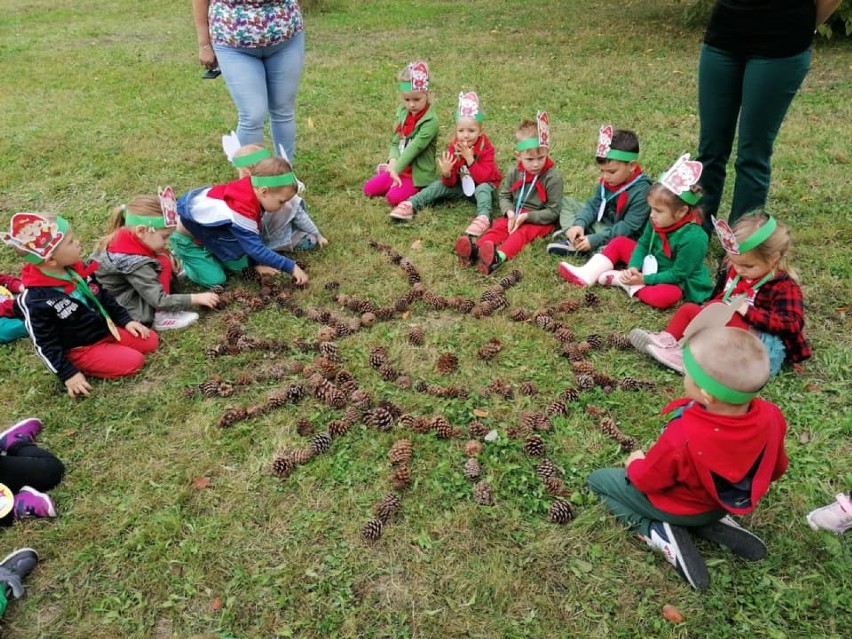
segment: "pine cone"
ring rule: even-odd
[[[558,416],[563,416],[567,415],[568,410],[565,402],[561,400],[556,400],[548,406],[547,411],[547,415],[551,417]]]
[[[292,472],[295,466],[292,460],[288,457],[284,456],[274,458],[272,465],[272,472],[274,476],[283,479],[287,478]]]
[[[419,273],[415,270],[411,270],[413,271],[407,273],[407,277],[409,285],[413,285],[421,282],[421,278]]]
[[[610,418],[603,418],[600,423],[600,428],[603,433],[617,442],[624,452],[630,452],[638,448],[638,443],[636,439],[623,433],[617,426],[614,419]]]
[[[607,336],[607,344],[611,347],[620,350],[630,350],[632,346],[627,335],[619,333],[612,333]]]
[[[600,300],[597,294],[591,291],[587,291],[584,296],[584,304],[588,307],[595,307],[600,304]]]
[[[367,412],[364,417],[364,423],[369,427],[385,432],[391,430],[394,420],[393,415],[384,408],[379,407]]]
[[[566,404],[576,402],[579,398],[580,392],[575,388],[567,387],[561,392],[560,397],[561,401],[565,402]]]
[[[359,408],[366,409],[372,405],[373,399],[369,391],[363,389],[359,389],[352,392],[349,397],[350,402],[355,406]]]
[[[475,439],[466,441],[464,448],[464,452],[467,457],[476,457],[481,454],[483,448],[481,442]]]
[[[326,290],[331,291],[336,290],[340,287],[340,283],[336,281],[332,280],[325,283],[324,288]]]
[[[595,385],[594,379],[591,375],[585,374],[581,374],[576,376],[577,387],[582,390],[587,390],[592,389]]]
[[[389,355],[387,349],[382,346],[376,346],[371,349],[369,355],[369,363],[372,367],[378,369],[389,361]]]
[[[524,396],[536,396],[539,392],[538,386],[533,382],[523,382],[519,387],[519,393]]]
[[[432,421],[428,417],[422,416],[416,417],[413,425],[412,426],[412,430],[417,433],[422,434],[429,433],[432,429]]]
[[[247,410],[241,407],[229,410],[219,419],[217,425],[221,428],[227,428],[247,418]]]
[[[264,404],[258,404],[250,406],[246,409],[246,414],[247,418],[251,418],[259,416],[265,413],[269,408]]]
[[[381,536],[383,531],[383,524],[381,520],[377,519],[371,519],[363,526],[361,534],[364,539],[371,542],[378,540]]]
[[[310,444],[311,448],[315,454],[321,454],[325,452],[330,448],[332,441],[332,436],[327,432],[320,432],[313,435]]]
[[[536,317],[536,322],[541,329],[548,331],[553,331],[556,329],[555,322],[550,315],[540,315]]]
[[[487,390],[498,395],[507,400],[514,398],[514,391],[511,385],[504,380],[494,379],[487,388]]]
[[[201,383],[197,388],[198,388],[204,397],[208,397],[208,398],[216,396],[218,393],[219,387],[219,383],[215,381],[210,380]]]
[[[476,305],[476,303],[473,299],[467,298],[460,298],[455,305],[455,307],[459,312],[463,314],[467,314],[471,312]]]
[[[617,380],[604,373],[597,372],[593,372],[591,375],[596,385],[604,388],[608,387],[613,388],[618,384]]]
[[[587,337],[585,341],[594,349],[601,349],[604,344],[604,338],[599,334],[592,334]]]
[[[477,479],[481,476],[481,467],[479,461],[475,458],[470,458],[465,461],[463,472],[466,479],[473,481]]]
[[[474,420],[469,425],[469,430],[470,436],[474,438],[481,439],[485,437],[488,433],[489,429],[486,425],[481,422]]]
[[[410,414],[404,414],[399,417],[398,421],[399,425],[403,428],[410,429],[415,425],[416,417]]]
[[[383,400],[379,403],[379,407],[383,408],[388,411],[394,420],[396,420],[402,415],[404,411],[400,406],[389,400]]]
[[[586,360],[580,360],[578,361],[572,361],[571,364],[573,371],[578,374],[589,374],[593,373],[594,369],[594,365],[590,361]]]
[[[558,476],[559,472],[557,468],[550,459],[543,458],[535,470],[542,481],[549,478]]]
[[[553,430],[553,426],[551,421],[549,417],[543,413],[537,411],[534,415],[535,421],[534,425],[534,429],[539,432],[549,432]]]
[[[360,422],[362,418],[361,412],[357,406],[351,406],[347,408],[343,419],[350,427]]]
[[[296,383],[290,383],[285,387],[286,397],[289,402],[296,403],[300,401],[306,395],[306,389],[302,384]]]
[[[395,309],[392,307],[381,307],[375,311],[375,316],[378,321],[386,321],[390,320],[394,317],[395,313]]]
[[[418,380],[413,383],[413,389],[417,392],[427,392],[428,388],[429,388],[429,384],[423,380]]]
[[[455,371],[458,367],[458,359],[455,354],[447,352],[440,355],[437,361],[436,366],[438,372],[443,375]]]
[[[353,332],[348,324],[344,322],[342,322],[335,325],[335,335],[338,337],[344,337],[349,335]]]
[[[391,477],[392,484],[395,489],[401,491],[407,489],[411,484],[412,480],[410,470],[407,465],[400,465],[394,472]]]
[[[562,355],[573,361],[579,361],[585,358],[585,351],[579,344],[568,342],[562,345]]]
[[[473,498],[475,502],[480,505],[488,506],[492,505],[492,489],[490,484],[484,481],[475,484],[473,492]]]
[[[516,308],[511,311],[509,316],[511,320],[517,322],[521,322],[529,320],[531,316],[530,312],[525,309],[521,308]]]
[[[297,433],[301,436],[306,437],[313,434],[314,430],[314,426],[310,419],[303,417],[298,419],[296,427]]]
[[[392,381],[400,376],[400,372],[390,364],[386,363],[379,367],[379,373],[382,378],[386,381]]]
[[[555,500],[551,506],[549,513],[550,522],[558,524],[564,524],[569,522],[574,516],[572,507],[568,501],[562,500]]]
[[[567,327],[563,326],[558,328],[554,331],[554,336],[559,342],[564,344],[570,342],[574,339],[574,334],[572,330]]]
[[[527,455],[534,457],[540,457],[544,455],[545,451],[544,442],[540,436],[534,434],[528,436],[525,442],[524,448]]]
[[[310,447],[293,450],[292,457],[294,464],[302,465],[307,463],[313,459],[314,454],[314,450]]]
[[[408,464],[412,457],[412,446],[410,440],[405,439],[395,441],[388,453],[388,457],[392,465]]]
[[[521,415],[520,426],[520,430],[523,434],[528,435],[532,433],[535,428],[537,422],[537,418],[535,413],[529,412],[523,412]]]
[[[505,299],[505,290],[499,286],[498,287],[494,287],[487,290],[481,295],[480,300],[481,303],[503,303],[500,301]]]
[[[544,484],[545,490],[550,496],[568,496],[568,493],[565,489],[563,481],[556,476],[543,479],[542,482]]]
[[[384,497],[382,501],[377,504],[374,508],[374,516],[384,524],[390,520],[399,509],[401,501],[399,496],[394,493],[387,493]]]
[[[491,337],[489,341],[478,349],[478,355],[482,360],[489,361],[493,359],[503,348],[503,344],[497,338]]]
[[[639,386],[639,381],[634,377],[630,376],[626,376],[619,381],[619,387],[623,390],[629,391],[633,391],[638,390]]]
[[[585,407],[585,413],[589,416],[594,418],[598,418],[602,417],[606,415],[606,411],[594,405],[590,404]]]
[[[345,420],[333,420],[327,423],[327,427],[328,433],[334,438],[340,437],[348,432],[352,425],[352,422]]]
[[[335,342],[327,341],[319,343],[319,351],[321,355],[331,362],[340,362],[341,360],[339,353],[339,346]]]
[[[438,415],[432,421],[432,429],[436,432],[436,436],[440,439],[449,439],[453,437],[454,431],[449,421],[445,417]]]
[[[413,326],[408,332],[408,341],[412,344],[416,346],[420,346],[424,343],[425,333],[423,327],[419,326]]]
[[[407,390],[412,387],[412,381],[410,377],[406,375],[399,375],[394,381],[401,389]]]

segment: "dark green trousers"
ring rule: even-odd
[[[416,211],[442,200],[469,199],[464,193],[460,182],[452,187],[445,186],[441,180],[437,180],[408,199],[415,211]],[[472,198],[476,204],[476,215],[490,216],[493,204],[493,195],[496,187],[489,183],[484,183],[476,186]]]
[[[701,184],[704,190],[702,205],[706,229],[712,230],[710,215],[717,217],[726,177],[726,169],[736,132],[737,137],[736,174],[731,211],[728,220],[732,225],[741,215],[765,206],[770,182],[770,161],[775,140],[788,109],[809,69],[812,55],[810,49],[794,56],[782,58],[741,57],[704,44],[701,50],[698,74],[698,92],[700,131],[698,158],[703,164]]]
[[[726,510],[716,510],[696,515],[675,515],[661,510],[652,505],[646,496],[628,482],[624,468],[607,468],[594,471],[587,480],[588,487],[597,495],[619,520],[629,525],[633,531],[648,537],[651,521],[664,521],[677,526],[692,527],[709,525],[725,516]]]

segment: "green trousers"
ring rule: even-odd
[[[470,199],[463,191],[460,181],[453,187],[445,186],[441,180],[436,180],[409,199],[413,209],[417,211],[425,207],[442,200]],[[476,186],[472,198],[476,204],[476,215],[484,215],[490,218],[493,205],[493,195],[496,187],[489,183],[484,183]]]
[[[587,485],[604,503],[617,519],[629,525],[633,531],[648,537],[651,521],[663,521],[677,526],[692,527],[709,525],[725,516],[726,511],[720,509],[696,515],[675,515],[661,510],[652,505],[648,498],[627,480],[625,468],[607,468],[594,471],[587,479]]]
[[[244,256],[238,260],[220,260],[203,246],[196,244],[191,237],[179,232],[173,232],[170,237],[170,244],[172,251],[181,261],[183,269],[188,279],[205,288],[223,284],[226,279],[228,273],[238,273],[248,266],[248,258]]]
[[[4,344],[28,336],[28,332],[22,320],[14,318],[0,317],[0,344]]]
[[[811,49],[794,56],[781,58],[741,57],[705,44],[701,50],[698,74],[698,100],[700,127],[698,158],[703,164],[701,183],[704,193],[702,207],[706,229],[712,230],[711,215],[717,217],[726,176],[726,170],[736,132],[737,137],[736,174],[731,211],[727,221],[732,224],[744,214],[765,206],[770,182],[770,161],[775,140],[788,109],[810,67]]]

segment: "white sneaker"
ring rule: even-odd
[[[185,328],[199,319],[199,314],[194,312],[186,312],[182,311],[170,312],[159,312],[155,312],[153,329],[157,331],[168,330],[173,330]]]

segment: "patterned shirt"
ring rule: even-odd
[[[290,39],[303,29],[303,20],[297,0],[211,0],[208,13],[209,30],[212,44],[241,48],[250,48],[269,47]]]

